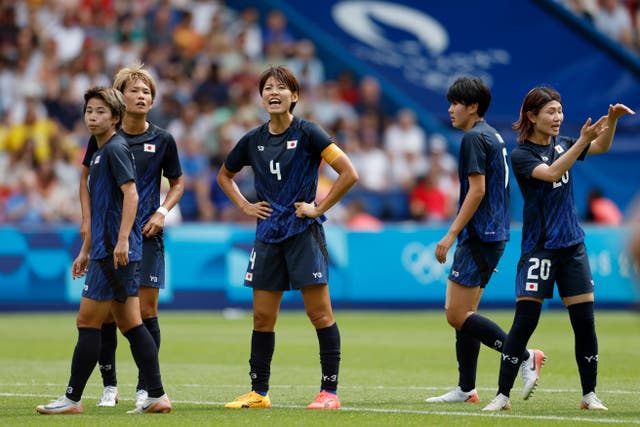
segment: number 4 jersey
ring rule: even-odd
[[[584,241],[584,233],[580,225],[575,208],[570,170],[566,172],[558,182],[546,182],[532,177],[533,170],[542,163],[550,165],[572,147],[576,139],[564,137],[552,137],[550,145],[541,145],[526,141],[519,144],[511,153],[511,161],[515,176],[524,199],[522,239],[522,252],[527,253],[537,246],[549,249],[556,249],[569,247]],[[588,150],[588,146],[581,154],[578,159],[583,161]]]
[[[242,137],[229,154],[225,162],[225,167],[232,172],[238,172],[245,166],[251,166],[254,174],[256,192],[258,201],[268,201],[273,211],[270,217],[265,220],[258,220],[255,238],[268,243],[276,243],[306,230],[313,221],[325,222],[324,215],[317,219],[303,218],[296,218],[294,202],[314,203],[318,181],[318,169],[322,159],[321,152],[335,141],[318,125],[300,118],[295,117],[285,133],[275,135],[270,133],[266,123],[250,131]]]

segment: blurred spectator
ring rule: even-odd
[[[45,205],[43,200],[36,186],[36,177],[34,171],[27,171],[27,173],[21,175],[14,190],[9,196],[6,201],[5,208],[5,218],[7,222],[24,225],[35,225],[44,223],[45,219],[44,211]]]
[[[620,0],[598,0],[598,8],[596,9],[593,21],[596,28],[602,33],[627,47],[632,47],[633,41],[632,21],[628,10]]]
[[[604,197],[603,193],[598,189],[593,189],[588,192],[587,199],[587,210],[584,219],[585,221],[604,225],[620,225],[622,221],[623,217],[622,213],[613,201],[608,198]]]
[[[349,155],[355,168],[359,172],[360,178],[358,186],[366,190],[377,192],[383,192],[388,190],[390,186],[390,163],[387,154],[379,147],[378,136],[375,129],[363,126],[360,130],[360,140],[357,148],[350,150]]]
[[[316,48],[314,43],[308,39],[303,39],[296,42],[292,57],[288,61],[287,65],[296,76],[298,76],[302,98],[309,97],[311,103],[317,99],[317,93],[325,78],[325,72],[323,63],[316,55]]]
[[[278,50],[284,52],[285,56],[289,56],[293,53],[295,39],[288,27],[287,17],[280,11],[276,9],[269,11],[266,17],[265,28],[263,34],[264,52],[270,52],[276,45]]]
[[[382,104],[382,94],[379,82],[375,77],[369,76],[364,76],[359,83],[359,87],[358,100],[355,107],[359,115],[363,116],[367,116],[372,119],[371,126],[375,120],[376,129],[379,133],[383,133],[387,120],[387,114]]]
[[[430,169],[428,173],[417,178],[414,186],[411,190],[409,196],[409,209],[412,219],[423,222],[442,222],[451,219],[455,208],[449,194],[441,189],[438,185],[440,171],[439,167],[435,166]]]
[[[59,20],[54,20],[47,22],[40,21],[39,24],[44,26],[48,30],[45,35],[55,40],[56,51],[55,52],[58,59],[63,63],[71,61],[78,57],[82,51],[85,41],[85,30],[79,25],[78,10],[71,5],[62,8],[62,18]]]
[[[384,223],[380,220],[367,212],[364,203],[358,199],[354,199],[347,204],[346,212],[345,225],[348,229],[358,231],[380,231],[383,227]]]
[[[242,53],[252,60],[257,60],[263,51],[262,31],[259,25],[259,14],[257,9],[253,7],[248,7],[241,12],[240,19],[230,26],[229,32],[231,37],[237,39],[241,39],[240,47]]]
[[[428,166],[426,155],[427,149],[426,135],[423,129],[418,125],[415,114],[411,109],[402,109],[397,112],[396,120],[387,127],[383,137],[384,148],[390,157],[391,165],[391,175],[393,186],[408,191],[414,184],[415,177],[422,176],[426,173]]]
[[[319,124],[328,129],[332,129],[336,127],[341,120],[352,121],[357,120],[357,114],[354,108],[341,97],[339,86],[336,81],[330,80],[325,82],[323,86],[324,90],[324,94],[318,100],[313,103],[312,113]]]
[[[215,213],[215,208],[210,199],[210,175],[208,167],[208,159],[204,152],[201,141],[195,136],[191,135],[184,135],[181,139],[180,161],[184,176],[184,185],[185,189],[179,204],[182,215],[183,221],[210,221],[214,219]]]
[[[589,21],[589,22],[593,22],[594,17],[598,8],[597,0],[561,0],[567,8],[573,12],[576,16],[581,17]]]
[[[50,144],[49,140],[57,135],[57,125],[44,114],[40,112],[41,107],[41,103],[39,99],[31,98],[26,99],[26,110],[23,122],[10,126],[6,138],[6,149],[11,152],[19,151],[28,141],[32,142],[33,155],[36,160],[41,161],[50,158]]]

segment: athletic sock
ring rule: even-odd
[[[269,390],[270,368],[271,362],[275,346],[275,332],[263,332],[254,330],[252,333],[251,346],[251,353],[249,362],[250,366],[250,373],[252,388],[255,391],[265,396]]]
[[[103,382],[103,386],[117,386],[116,369],[117,330],[116,322],[104,323],[101,329],[101,348],[98,363]]]
[[[100,354],[101,338],[101,330],[96,328],[78,328],[78,339],[73,354],[71,366],[71,374],[66,393],[66,397],[76,402],[80,401],[87,382],[91,374],[97,363]]]
[[[128,330],[124,335],[128,339],[133,357],[138,368],[144,380],[149,397],[161,397],[164,393],[161,378],[158,359],[158,350],[154,341],[150,334],[144,325],[141,324]]]
[[[143,320],[144,327],[146,327],[153,339],[155,343],[158,351],[160,347],[160,329],[157,317],[151,317]],[[139,370],[138,375],[138,383],[135,390],[147,390],[141,373]]]
[[[149,317],[151,318],[144,319],[143,322],[145,326],[151,335],[158,349],[160,348],[161,339],[160,330],[158,319],[158,317]]]
[[[478,340],[488,347],[500,352],[502,350],[506,337],[505,331],[498,325],[490,319],[476,313],[472,313],[464,322],[460,330],[464,333]]]
[[[321,389],[335,394],[337,392],[339,368],[341,356],[341,339],[339,329],[336,322],[327,328],[316,329],[319,345],[319,351],[322,375],[321,380]]]
[[[579,371],[583,395],[595,391],[597,377],[598,359],[598,343],[595,329],[594,312],[594,302],[586,302],[568,306],[571,324],[574,332],[575,348],[575,356]]]
[[[480,349],[480,341],[467,333],[456,330],[456,356],[458,365],[459,379],[458,385],[463,392],[468,392],[474,389],[475,385],[477,366],[478,357]]]
[[[523,354],[526,354],[526,346],[530,337],[535,330],[541,313],[542,304],[538,302],[529,300],[521,300],[516,303],[516,308],[513,323],[503,347],[498,385],[499,387],[498,392],[508,397],[523,359]]]

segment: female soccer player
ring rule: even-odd
[[[320,392],[308,409],[336,409],[340,407],[337,391],[340,356],[340,334],[333,316],[328,286],[328,257],[323,228],[324,213],[343,197],[358,180],[358,175],[348,157],[318,125],[294,116],[292,112],[299,98],[299,85],[295,76],[285,66],[269,67],[260,76],[259,89],[263,105],[270,117],[268,122],[248,132],[231,151],[218,174],[217,181],[227,195],[246,215],[257,218],[256,236],[244,282],[245,286],[253,288],[253,330],[251,342],[250,369],[252,391],[226,404],[226,408],[247,408],[270,407],[269,387],[270,367],[275,344],[275,327],[283,292],[293,289],[300,289],[308,317],[316,330],[319,343],[322,374]],[[324,159],[339,175],[327,195],[319,204],[315,203],[319,164]],[[258,201],[254,203],[248,201],[241,193],[233,178],[245,165],[253,168]]]
[[[500,352],[507,335],[496,323],[477,312],[482,294],[502,255],[510,232],[509,198],[507,153],[503,139],[498,132],[485,121],[484,117],[490,105],[491,95],[489,88],[481,79],[474,77],[460,77],[449,88],[447,95],[450,106],[448,110],[453,127],[464,131],[459,155],[460,205],[457,214],[447,233],[436,245],[435,257],[441,263],[446,262],[447,253],[457,237],[458,242],[447,284],[445,307],[447,321],[456,331],[456,355],[459,373],[458,386],[445,394],[425,399],[430,403],[474,403],[480,401],[475,385],[477,363],[481,343]],[[539,350],[523,350],[521,368],[523,383],[523,398],[528,399],[535,389],[545,355]]]
[[[511,153],[512,166],[524,199],[521,254],[516,277],[516,310],[512,326],[502,352],[497,396],[482,410],[495,411],[510,409],[510,393],[522,353],[539,320],[544,299],[553,297],[554,282],[563,303],[567,307],[574,334],[576,359],[582,387],[581,409],[608,410],[595,394],[598,360],[598,349],[594,318],[594,287],[584,241],[584,234],[577,217],[574,202],[570,169],[577,160],[582,160],[588,155],[606,153],[611,146],[618,119],[625,114],[636,114],[626,106],[619,104],[609,106],[608,114],[593,123],[589,118],[583,126],[578,139],[558,136],[564,117],[560,94],[550,87],[534,87],[525,97],[521,107],[519,119],[512,127],[518,132],[519,145]]]
[[[165,265],[163,232],[166,215],[179,201],[184,191],[182,172],[176,143],[171,134],[147,121],[147,115],[152,106],[156,93],[156,84],[151,74],[139,63],[118,70],[112,86],[122,92],[126,110],[119,133],[127,142],[135,160],[140,201],[138,205],[137,216],[142,227],[143,245],[139,279],[139,296],[142,321],[153,337],[154,344],[159,350],[161,338],[158,317],[159,290],[165,287]],[[114,407],[118,400],[115,357],[117,342],[117,333],[115,321],[110,317],[102,327],[102,342],[99,363],[104,385],[103,396],[97,401],[97,406]],[[91,137],[83,162],[83,171],[80,184],[80,192],[83,212],[82,235],[90,231],[89,219],[90,214],[89,197],[87,191],[87,177],[92,156],[97,150],[95,139]],[[141,375],[139,377],[136,392],[136,406],[140,406],[147,398],[147,390]],[[162,175],[168,178],[170,188],[164,200],[160,206],[160,192]]]
[[[84,119],[88,130],[95,138],[98,149],[91,158],[88,185],[91,208],[91,231],[89,236],[84,236],[82,247],[72,266],[73,279],[87,275],[77,318],[78,338],[71,364],[71,375],[65,395],[35,409],[41,414],[70,414],[83,412],[81,396],[99,357],[102,324],[112,312],[121,331],[130,342],[131,352],[148,388],[148,396],[143,405],[131,412],[170,412],[171,405],[162,385],[159,367],[157,349],[153,343],[153,339],[141,320],[138,295],[138,285],[139,263],[142,256],[142,236],[139,222],[135,219],[138,200],[134,160],[126,142],[117,132],[126,107],[121,93],[114,88],[94,87],[85,92]]]

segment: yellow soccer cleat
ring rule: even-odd
[[[233,401],[229,402],[224,405],[225,408],[231,408],[235,409],[244,408],[268,408],[272,406],[270,399],[268,395],[263,396],[258,393],[252,391],[248,393],[238,397]]]

